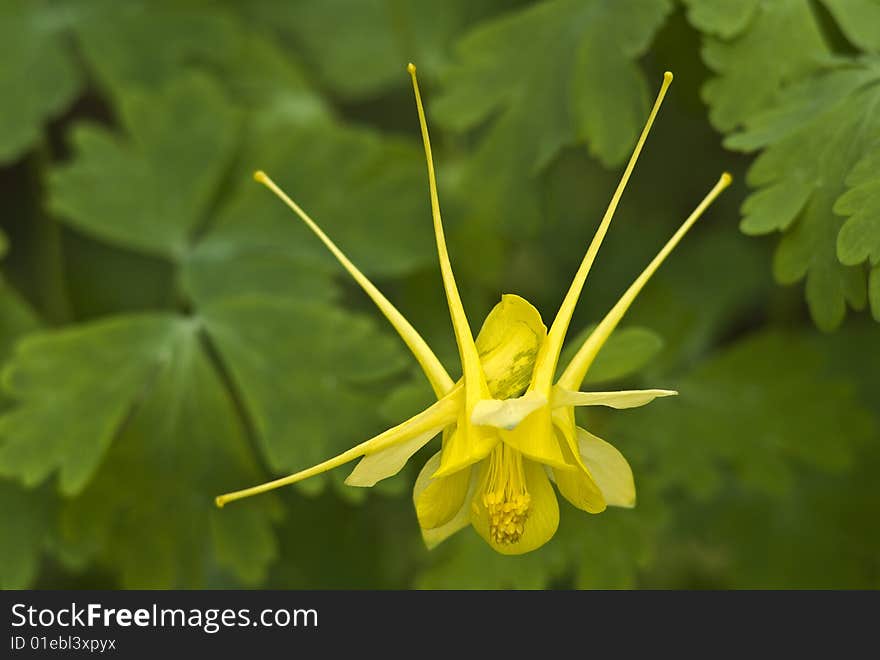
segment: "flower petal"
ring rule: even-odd
[[[656,398],[677,395],[678,391],[658,389],[605,392],[583,392],[570,390],[557,386],[553,389],[553,407],[576,406],[590,406],[601,405],[619,409],[631,408],[646,405]]]
[[[589,468],[582,463],[579,455],[578,466],[573,470],[553,470],[553,479],[562,496],[577,508],[590,513],[600,513],[605,510],[607,503],[602,490],[595,480]]]
[[[549,406],[544,405],[533,412],[525,418],[512,430],[498,430],[502,440],[519,451],[525,456],[540,463],[564,470],[571,469],[574,464],[568,460],[553,429],[551,418],[551,410]]]
[[[630,508],[634,507],[636,502],[636,494],[632,471],[628,463],[621,453],[609,443],[581,428],[578,428],[578,442],[581,454],[608,505]]]
[[[264,172],[259,171],[254,174],[255,180],[268,188],[304,222],[307,226],[324,244],[367,294],[399,334],[420,365],[438,398],[446,394],[453,386],[452,380],[439,360],[424,340],[408,321],[363,273],[358,269],[300,206],[277,186]]]
[[[501,440],[499,433],[496,429],[489,427],[474,427],[471,423],[466,410],[459,415],[456,432],[449,437],[442,450],[440,468],[432,475],[436,478],[448,476],[485,458]]]
[[[432,549],[453,534],[470,524],[470,509],[469,504],[476,487],[476,480],[473,476],[474,469],[463,470],[446,478],[434,479],[431,476],[440,465],[440,451],[427,461],[420,472],[413,490],[413,499],[419,521],[423,539],[428,549]],[[440,519],[444,522],[435,525]],[[464,482],[463,491],[460,485]],[[439,483],[444,485],[435,488]]]
[[[462,509],[470,486],[472,468],[466,468],[447,477],[433,478],[433,473],[439,465],[440,453],[437,452],[437,461],[429,460],[421,471],[414,490],[414,502],[420,526],[425,529],[432,529],[446,524]]]
[[[545,396],[537,392],[529,392],[521,397],[501,400],[497,399],[485,399],[477,403],[471,417],[471,422],[476,425],[485,425],[507,430],[512,430],[526,417],[536,410],[546,405],[547,401]]]
[[[541,547],[555,534],[559,520],[559,511],[557,498],[543,466],[538,463],[526,459],[523,463],[526,485],[530,497],[529,512],[523,528],[523,534],[517,542],[510,544],[499,544],[494,542],[490,534],[489,515],[481,496],[482,487],[478,486],[477,491],[471,499],[471,523],[479,534],[493,549],[502,554],[509,555],[523,554]],[[488,462],[483,468],[478,484],[484,485],[488,468]]]
[[[666,258],[713,201],[731,182],[730,174],[724,173],[716,184],[686,220],[598,325],[583,344],[557,381],[557,385],[572,390],[578,390],[588,370],[599,351],[640,292]]]
[[[576,427],[574,412],[574,408],[570,407],[560,407],[551,409],[551,420],[558,438],[560,442],[566,449],[565,453],[566,459],[572,459],[574,463],[586,470],[586,467],[581,460],[577,442]]]
[[[538,351],[546,336],[546,329],[537,310],[522,297],[506,293],[486,318],[475,342],[490,393],[494,398],[507,399],[520,395],[529,385]]]
[[[443,428],[437,428],[424,433],[408,441],[399,443],[363,457],[345,480],[346,485],[361,487],[372,487],[379,481],[397,474],[411,457],[431,440]]]

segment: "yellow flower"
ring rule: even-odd
[[[255,172],[255,179],[276,194],[320,239],[376,304],[417,359],[438,399],[433,405],[402,423],[322,463],[292,475],[215,498],[218,505],[288,485],[360,458],[345,483],[355,486],[370,486],[400,471],[410,457],[442,432],[442,447],[422,468],[412,494],[424,540],[430,548],[470,524],[493,549],[504,554],[519,554],[536,549],[551,539],[558,525],[559,509],[551,479],[561,494],[576,507],[594,514],[610,506],[632,507],[635,503],[635,486],[629,464],[616,448],[575,424],[574,409],[578,406],[636,407],[677,392],[661,389],[607,392],[580,392],[580,386],[593,360],[645,284],[694,223],[732,179],[726,173],[598,325],[554,383],[560,353],[577,300],[673,76],[668,72],[626,169],[548,333],[537,310],[521,297],[506,294],[487,317],[475,341],[452,272],[443,230],[429,137],[414,65],[407,66],[411,75],[426,157],[433,222],[441,272],[464,376],[455,383],[419,333],[322,231],[313,220],[263,172]]]

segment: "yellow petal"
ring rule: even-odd
[[[476,425],[489,426],[507,430],[512,430],[526,417],[536,410],[546,405],[547,401],[545,396],[537,392],[529,392],[521,397],[501,400],[497,399],[486,399],[479,402],[474,408],[471,418],[472,423]]]
[[[476,342],[487,383],[493,395],[507,398],[523,391],[528,386],[534,359],[547,332],[536,309],[519,296],[506,294],[486,318]],[[485,406],[477,399],[467,420],[459,422],[459,432],[444,445],[442,465],[435,476],[448,476],[486,457],[501,438],[494,428],[474,428],[473,413],[479,405],[484,412]],[[520,412],[528,415],[528,406],[536,404],[537,399],[531,398],[517,405],[524,407]],[[483,400],[493,400],[486,396]],[[518,414],[511,411],[514,417]]]
[[[577,442],[576,425],[573,407],[560,407],[551,409],[551,420],[558,438],[560,438],[560,443],[566,447],[565,456],[585,470],[586,466],[581,461]]]
[[[481,496],[482,487],[478,486],[476,492],[471,500],[471,523],[483,539],[497,552],[507,555],[516,555],[526,553],[541,547],[555,534],[559,520],[559,510],[556,495],[542,465],[526,459],[523,463],[526,485],[530,499],[528,516],[524,523],[522,535],[517,542],[509,544],[499,544],[494,542],[489,531],[489,514]],[[488,462],[482,468],[482,473],[478,483],[484,484],[488,467]]]
[[[672,81],[672,74],[666,71],[660,90],[644,127],[618,185],[569,289],[552,324],[547,340],[547,348],[536,365],[533,386],[538,390],[549,394],[549,388],[556,370],[558,360],[569,324],[587,277],[608,229],[619,202],[641,152],[667,90]]]
[[[420,526],[425,529],[432,529],[446,524],[462,509],[470,486],[472,467],[466,468],[447,477],[435,478],[431,476],[436,469],[428,471],[435,464],[430,460],[420,474],[414,492],[414,501]],[[439,451],[436,464],[439,468]]]
[[[716,184],[643,272],[639,276],[586,340],[565,370],[556,384],[570,390],[578,390],[589,368],[599,351],[642,289],[673,249],[714,200],[731,182],[731,176],[725,172]]]
[[[423,370],[438,398],[446,394],[453,386],[452,380],[436,356],[421,336],[398,310],[346,256],[320,228],[312,218],[262,171],[254,173],[255,180],[268,188],[290,208],[324,244],[367,294],[399,334],[416,359]]]
[[[595,480],[589,467],[583,463],[578,445],[577,465],[576,469],[570,470],[553,470],[554,480],[560,492],[571,504],[577,508],[590,513],[600,513],[606,509],[606,501],[603,492]]]
[[[568,460],[553,429],[551,418],[551,410],[549,406],[545,405],[540,407],[526,417],[512,430],[499,429],[498,433],[504,442],[521,452],[525,456],[540,463],[563,470],[572,468],[573,464]]]
[[[476,486],[476,481],[472,476],[473,468],[464,470],[449,477],[438,480],[430,477],[440,466],[440,452],[437,452],[423,467],[416,481],[413,491],[413,500],[418,516],[423,539],[428,549],[432,549],[453,534],[470,524],[470,509],[469,504]],[[440,501],[441,493],[434,490],[434,484],[450,484],[450,488],[443,488],[444,501]],[[466,477],[465,487],[462,494],[460,480]],[[444,520],[440,524],[432,525],[439,520]],[[449,512],[457,505],[451,516]]]
[[[508,399],[519,395],[526,390],[531,379],[535,360],[546,335],[546,329],[537,310],[524,299],[517,295],[505,294],[485,319],[475,343],[490,393],[496,399]]]
[[[656,398],[677,395],[676,391],[659,389],[604,392],[583,392],[570,390],[556,386],[553,390],[553,407],[576,406],[593,406],[600,405],[620,409],[638,407],[648,404]]]
[[[425,410],[402,423],[326,461],[291,475],[256,486],[215,497],[215,503],[220,508],[227,503],[295,483],[337,467],[363,456],[381,451],[402,443],[406,443],[429,432],[433,435],[454,421],[462,407],[461,390],[454,390]]]
[[[496,429],[489,427],[476,427],[471,424],[470,417],[467,412],[463,411],[457,421],[457,429],[448,439],[442,450],[442,454],[440,468],[433,474],[434,478],[448,476],[485,458],[501,440],[499,433]]]
[[[629,464],[620,452],[609,443],[581,428],[578,428],[578,440],[581,456],[589,468],[594,480],[600,489],[608,505],[629,508],[635,507],[636,495],[633,475]]]
[[[379,481],[397,474],[411,457],[431,440],[442,428],[434,429],[405,442],[400,443],[374,453],[364,456],[346,479],[345,483],[350,486],[365,487],[372,487]]]

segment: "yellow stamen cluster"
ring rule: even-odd
[[[516,543],[523,534],[525,524],[528,517],[531,499],[526,489],[521,453],[502,442],[492,451],[486,483],[486,487],[482,500],[489,513],[490,534],[495,544],[504,545]]]

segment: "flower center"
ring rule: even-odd
[[[493,450],[489,458],[490,463],[486,483],[486,487],[482,500],[488,511],[490,532],[492,539],[496,544],[503,545],[516,543],[523,533],[525,523],[529,513],[530,497],[526,489],[523,467],[523,459],[521,453],[501,441]]]

